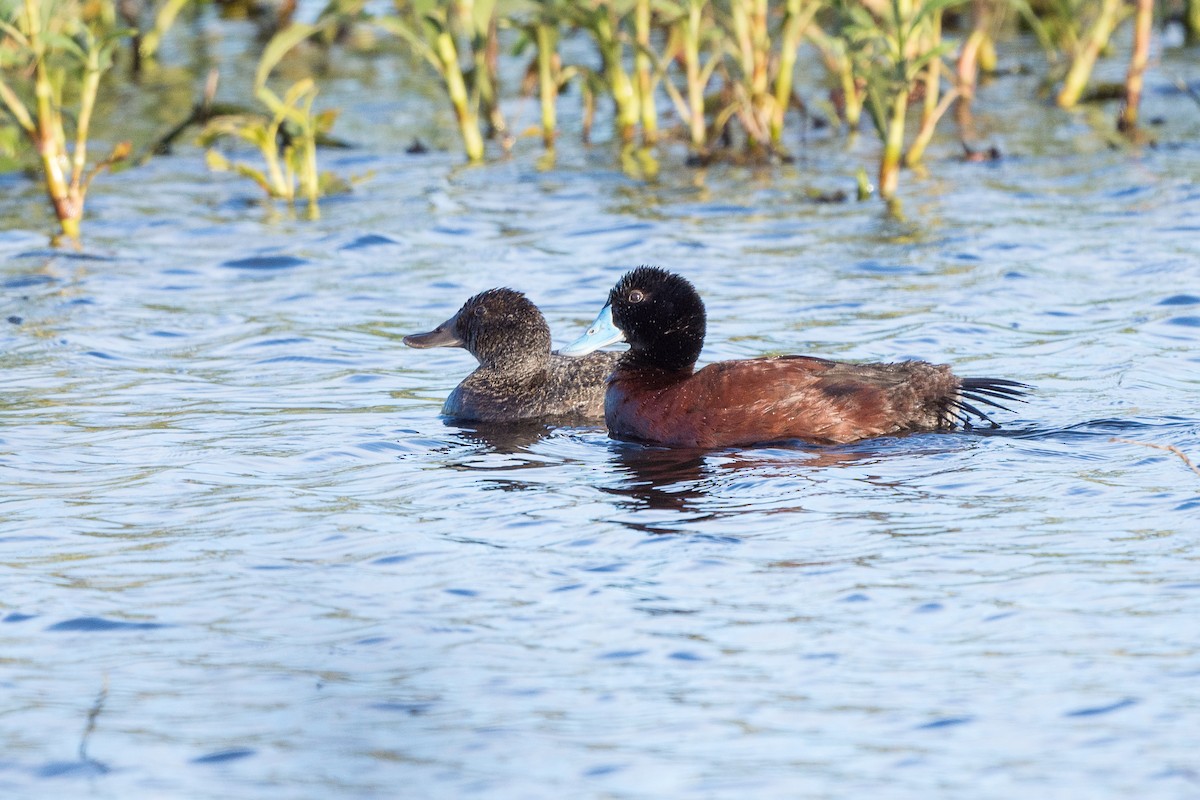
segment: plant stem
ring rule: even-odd
[[[971,32],[962,46],[956,65],[957,84],[959,89],[961,104],[968,105],[973,101],[977,84],[981,51],[988,38],[988,29],[990,25],[991,15],[989,0],[973,0],[972,7],[973,24]]]
[[[1185,35],[1186,41],[1189,45],[1200,44],[1200,0],[1186,0],[1186,6],[1184,18]]]
[[[1144,72],[1149,58],[1149,50],[1153,19],[1153,0],[1137,0],[1132,54],[1126,81],[1126,93],[1125,102],[1118,120],[1118,130],[1132,132],[1137,127]]]
[[[704,0],[689,0],[688,13],[684,36],[684,56],[688,96],[690,138],[692,147],[698,151],[703,151],[707,145],[707,134],[704,113],[704,87],[701,77],[701,70],[699,58],[699,46]]]
[[[842,100],[840,106],[837,110],[851,132],[856,131],[860,125],[863,106],[863,94],[859,89],[852,61],[846,52],[844,40],[836,39],[825,32],[818,24],[810,22],[806,30],[806,35],[820,51],[827,70],[838,78]]]
[[[466,154],[469,161],[478,162],[483,160],[484,152],[484,145],[479,126],[478,115],[470,100],[458,59],[457,49],[452,35],[448,28],[439,32],[435,41],[435,51],[442,66],[448,93],[455,111]]]
[[[771,44],[767,31],[768,0],[734,0],[731,7],[734,35],[740,55],[741,81],[739,115],[752,146],[763,146],[769,144],[774,98],[768,91],[769,79],[768,70]]]
[[[932,59],[926,66],[924,78],[925,92],[921,118],[921,126],[936,124],[936,116],[939,105],[940,83],[942,63],[940,57]],[[926,52],[940,47],[941,42],[942,22],[942,12],[939,8],[931,16],[927,38],[921,45]]]
[[[556,131],[556,105],[558,93],[558,83],[554,74],[553,61],[556,51],[557,29],[554,25],[543,22],[536,23],[535,35],[536,39],[543,142],[546,149],[553,149],[555,145]]]
[[[1056,101],[1061,108],[1072,108],[1077,104],[1087,83],[1100,52],[1107,44],[1120,18],[1123,0],[1103,0],[1100,14],[1086,34],[1080,46],[1077,50]]]
[[[80,235],[81,204],[71,191],[69,181],[63,169],[67,160],[62,129],[62,119],[54,99],[55,92],[46,62],[46,47],[41,28],[41,12],[39,0],[25,0],[24,7],[27,19],[29,45],[35,60],[35,89],[37,130],[34,142],[43,166],[47,192],[64,235],[78,242]]]
[[[489,20],[486,30],[476,31],[472,39],[472,46],[474,58],[474,78],[481,109],[487,120],[489,137],[499,136],[503,139],[507,131],[507,125],[500,106],[499,93],[498,63],[499,55],[498,28],[496,20],[493,15]]]
[[[88,51],[88,58],[80,98],[80,109],[76,126],[76,137],[71,174],[70,190],[72,195],[79,197],[80,212],[82,212],[83,197],[80,189],[86,166],[87,141],[90,124],[100,83],[101,71],[99,60],[99,51],[93,41]]]
[[[639,110],[634,86],[622,63],[622,44],[617,33],[617,23],[614,18],[615,10],[610,6],[605,13],[597,15],[595,26],[595,32],[600,50],[606,79],[616,107],[615,121],[619,139],[626,144],[633,140],[639,117]]]
[[[802,0],[787,0],[785,21],[783,26],[778,71],[776,78],[773,111],[770,129],[771,143],[776,146],[781,145],[785,115],[790,105],[797,53],[806,28],[821,3],[812,3],[804,10]]]
[[[658,118],[654,96],[654,84],[651,74],[651,60],[648,50],[650,46],[651,13],[650,0],[638,0],[635,9],[635,36],[638,47],[635,56],[635,70],[641,118],[643,143],[648,146],[654,144],[658,137]]]
[[[944,95],[932,114],[922,119],[922,124],[905,157],[906,166],[912,167],[920,162],[927,147],[932,138],[937,124],[958,97],[959,91],[956,87],[951,89]]]
[[[899,173],[904,140],[906,114],[908,105],[908,91],[902,90],[896,92],[892,99],[891,115],[888,123],[883,155],[880,163],[879,182],[880,197],[887,201],[893,198],[898,187]]]

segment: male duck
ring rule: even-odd
[[[919,361],[857,364],[796,355],[718,362],[695,371],[706,330],[705,306],[688,280],[658,267],[640,267],[626,274],[611,291],[607,303],[587,333],[559,352],[580,357],[608,344],[626,340],[631,348],[622,356],[608,384],[605,408],[606,426],[613,437],[674,446],[712,448],[797,439],[815,443],[844,443],[903,432],[952,430],[958,423],[970,428],[973,419],[998,427],[977,405],[1005,408],[997,400],[1020,400],[1027,385],[1003,379],[965,379],[955,376],[948,366]]]

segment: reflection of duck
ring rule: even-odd
[[[727,494],[728,480],[744,478],[767,480],[781,477],[790,478],[828,468],[851,465],[879,458],[880,451],[873,449],[851,449],[818,447],[783,451],[723,452],[694,448],[673,448],[632,443],[620,443],[613,446],[614,461],[623,479],[617,485],[603,488],[604,492],[629,498],[633,508],[698,513],[705,519],[741,514],[747,510],[743,503],[725,503],[720,496]],[[659,529],[649,528],[650,532],[664,532]]]
[[[570,359],[552,354],[550,331],[540,310],[521,293],[504,288],[485,291],[469,299],[455,315],[430,332],[405,336],[404,343],[412,347],[463,347],[476,358],[480,366],[462,381],[447,398],[441,413],[456,419],[483,421],[546,420],[575,423],[598,423],[603,419],[604,385],[620,354],[599,352],[584,359]]]
[[[482,445],[490,452],[501,454],[512,454],[523,453],[543,439],[553,430],[549,425],[534,421],[502,422],[485,422],[454,420],[448,420],[447,424],[459,430],[468,441]],[[535,462],[530,466],[543,466],[542,462]]]
[[[723,447],[793,439],[819,443],[843,443],[903,432],[949,430],[960,424],[970,427],[972,420],[996,425],[978,405],[1003,408],[999,400],[1020,400],[1025,384],[999,379],[965,379],[955,376],[948,366],[918,361],[858,364],[801,356],[785,356],[721,362],[694,370],[704,339],[706,320],[703,302],[693,286],[682,277],[655,267],[642,267],[627,273],[609,293],[609,300],[587,333],[561,353],[580,356],[612,342],[629,341],[630,350],[622,355],[606,391],[606,422],[613,437],[685,447]]]
[[[701,484],[709,469],[706,463],[707,451],[692,449],[674,449],[632,444],[618,444],[613,448],[616,462],[625,478],[615,487],[603,488],[605,492],[630,498],[636,507],[643,507],[651,509],[681,511],[695,510],[695,502],[705,495]]]

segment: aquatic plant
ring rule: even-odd
[[[778,148],[782,143],[785,114],[791,104],[795,69],[798,52],[810,23],[823,6],[822,0],[786,0],[783,21],[780,33],[780,44],[775,81],[774,102],[769,127],[771,145]]]
[[[1055,100],[1061,108],[1071,108],[1079,102],[1092,72],[1096,61],[1103,49],[1107,47],[1114,30],[1128,12],[1123,0],[1086,0],[1078,3],[1070,19],[1074,20],[1090,18],[1090,23],[1085,31],[1077,38],[1072,34],[1072,45],[1069,49],[1070,65]]]
[[[654,94],[658,80],[653,72],[651,52],[651,0],[636,0],[634,11],[635,45],[634,69],[636,80],[635,84],[644,145],[652,145],[658,140],[658,114]]]
[[[538,88],[542,138],[546,150],[553,150],[557,136],[557,103],[561,88],[574,73],[574,69],[564,70],[557,49],[560,36],[560,26],[564,25],[567,0],[535,0],[531,14],[525,17],[511,17],[509,23],[523,34],[514,49],[514,54],[519,55],[531,44],[535,50],[534,62],[529,72],[535,75]]]
[[[878,192],[883,199],[892,201],[898,188],[900,165],[904,153],[905,129],[910,97],[919,78],[931,69],[942,70],[941,55],[949,49],[940,40],[939,18],[942,11],[961,0],[891,0],[877,17],[861,4],[839,0],[839,8],[845,22],[843,30],[855,75],[864,84],[868,113],[883,145],[879,167]],[[940,104],[927,114],[919,144],[922,148],[932,133],[932,128],[945,110],[945,104]]]
[[[102,75],[112,67],[114,51],[127,31],[84,19],[82,4],[68,0],[24,0],[21,5],[12,4],[0,13],[0,103],[21,131],[39,160],[44,184],[63,236],[78,243],[86,196],[96,175],[129,156],[130,142],[117,143],[105,158],[88,165],[89,134]],[[68,98],[76,98],[73,111],[68,110]]]
[[[504,127],[498,100],[494,47],[495,39],[495,0],[456,0],[452,4],[434,0],[396,0],[396,14],[375,18],[378,25],[406,42],[414,52],[432,66],[441,78],[455,114],[468,161],[477,162],[484,158],[484,143],[480,125],[481,109],[495,131],[501,131]],[[473,68],[465,72],[460,61],[460,31],[465,31],[466,49],[471,57]]]
[[[721,61],[719,34],[708,15],[709,0],[675,0],[662,5],[667,44],[661,57],[647,47],[647,52],[655,61],[655,74],[674,105],[679,116],[686,124],[692,151],[701,155],[707,151],[708,133],[706,114],[706,90],[714,71]],[[669,74],[668,67],[675,61],[682,62],[686,96],[680,92]],[[709,50],[708,58],[702,62],[701,54]]]
[[[863,89],[856,75],[848,44],[844,38],[827,33],[821,25],[814,22],[807,27],[806,38],[816,46],[828,71],[835,79],[838,85],[831,93],[834,109],[852,134],[858,131],[865,97]]]
[[[1149,58],[1149,47],[1153,18],[1153,0],[1137,0],[1133,41],[1130,64],[1127,75],[1125,98],[1118,119],[1117,127],[1120,131],[1132,134],[1136,131],[1137,127],[1144,72]]]
[[[634,10],[634,0],[613,0],[609,2],[592,1],[568,4],[571,22],[591,37],[600,55],[602,69],[597,73],[580,67],[586,78],[592,77],[586,90],[593,93],[597,85],[602,86],[611,98],[615,106],[614,123],[619,140],[624,143],[633,142],[641,115],[638,94],[633,80],[625,64],[626,40],[621,29],[622,22]]]
[[[163,36],[174,23],[180,13],[191,0],[165,0],[155,10],[152,24],[149,29],[143,32],[139,30],[135,36],[136,56],[134,60],[134,68],[136,72],[143,61],[152,60],[156,58]]]
[[[959,120],[964,120],[975,94],[980,72],[994,72],[996,65],[996,58],[993,29],[1003,7],[997,8],[996,0],[971,0],[971,30],[961,45],[955,64],[955,75],[958,98],[958,106],[962,113]]]
[[[319,218],[318,198],[334,187],[340,188],[344,185],[332,176],[320,174],[317,161],[317,138],[330,130],[338,114],[333,109],[314,114],[313,105],[319,91],[312,78],[303,78],[288,88],[281,97],[267,85],[270,74],[286,54],[303,41],[322,30],[322,25],[293,24],[276,34],[267,44],[257,66],[254,82],[255,97],[267,108],[269,115],[243,114],[215,116],[208,121],[199,138],[201,145],[208,147],[207,156],[210,168],[219,171],[231,169],[255,181],[269,196],[293,203],[298,195],[305,198],[310,218]],[[240,162],[232,163],[210,146],[225,137],[240,138],[258,147],[265,163],[265,171]]]

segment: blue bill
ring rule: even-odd
[[[566,356],[582,356],[611,344],[625,341],[625,334],[616,327],[613,321],[611,306],[606,304],[585,334],[567,346],[560,349],[559,354]]]

